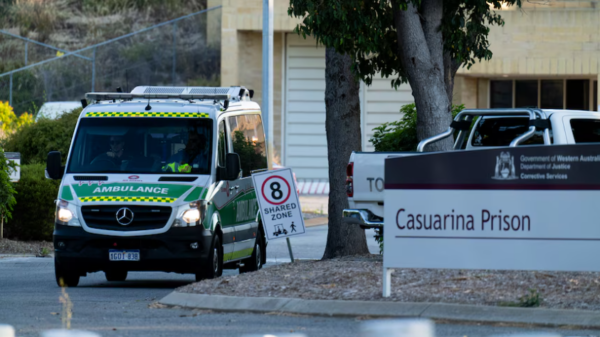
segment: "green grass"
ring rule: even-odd
[[[539,292],[535,289],[529,289],[529,293],[523,296],[519,297],[518,301],[499,302],[498,305],[508,307],[539,307],[543,299],[540,296]]]

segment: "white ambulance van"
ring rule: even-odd
[[[221,276],[224,268],[237,269],[243,272],[259,270],[266,261],[266,241],[261,224],[251,173],[268,169],[267,150],[259,105],[251,100],[253,92],[243,87],[219,88],[197,87],[137,87],[130,93],[92,93],[85,95],[92,103],[84,108],[79,118],[66,162],[62,161],[60,152],[49,152],[46,174],[49,179],[62,179],[57,202],[54,236],[56,282],[61,286],[77,286],[81,277],[91,272],[104,271],[107,281],[124,281],[129,271],[158,271],[196,274],[196,280]]]

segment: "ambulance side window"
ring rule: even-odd
[[[257,114],[249,114],[229,117],[230,134],[233,145],[233,152],[237,153],[240,158],[243,177],[250,177],[252,171],[267,168],[267,157],[265,139],[261,116]]]
[[[227,135],[225,126],[225,122],[224,120],[220,122],[218,132],[218,146],[217,163],[219,167],[225,167],[226,165],[227,144],[227,140],[226,135]]]

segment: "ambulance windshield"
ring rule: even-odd
[[[210,174],[212,151],[212,120],[205,118],[130,118],[105,117],[101,118],[83,118],[80,122],[68,165],[68,173],[110,173],[163,174]]]

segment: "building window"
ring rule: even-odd
[[[513,81],[509,80],[505,81],[491,81],[490,86],[490,92],[491,108],[510,108],[513,106],[512,97],[512,89]]]
[[[594,111],[598,111],[598,101],[597,103],[598,95],[598,81],[594,81],[593,90],[593,109]]]
[[[516,80],[515,83],[515,107],[538,107],[538,80]]]
[[[563,109],[564,105],[563,99],[564,85],[564,80],[561,79],[557,80],[541,80],[541,109]]]
[[[517,80],[503,80],[490,80],[490,108],[510,108],[539,107],[543,109],[561,109],[597,111],[598,107],[597,97],[598,93],[597,82],[587,79]]]
[[[579,110],[589,110],[589,80],[566,80],[566,109]]]

